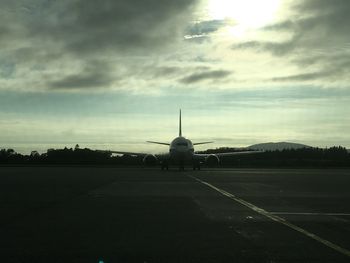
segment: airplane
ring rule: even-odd
[[[164,154],[152,154],[131,152],[117,151],[102,151],[104,152],[127,155],[143,157],[143,162],[149,165],[159,163],[161,164],[161,169],[164,170],[164,169],[169,170],[169,164],[178,164],[180,169],[180,170],[184,170],[186,164],[191,162],[193,166],[193,170],[201,170],[201,164],[204,163],[214,165],[218,165],[220,162],[220,158],[224,156],[242,155],[262,153],[264,151],[250,151],[230,152],[210,154],[199,154],[194,151],[194,146],[206,144],[213,143],[212,141],[201,142],[191,143],[193,142],[182,135],[182,123],[181,110],[180,108],[179,119],[179,136],[173,139],[171,143],[160,142],[154,141],[147,141],[145,142],[162,145],[169,146],[169,152]]]

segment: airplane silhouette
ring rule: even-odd
[[[194,151],[194,146],[203,144],[214,143],[211,141],[192,143],[192,141],[182,136],[182,123],[181,110],[180,108],[179,123],[179,136],[173,139],[171,143],[160,142],[154,141],[146,141],[149,143],[164,145],[169,146],[169,152],[164,154],[152,154],[131,152],[117,151],[103,151],[110,153],[122,154],[134,156],[139,156],[143,157],[143,162],[146,164],[154,164],[160,162],[162,171],[163,169],[169,170],[169,164],[175,164],[179,165],[180,170],[184,170],[184,165],[191,162],[193,166],[193,170],[200,169],[202,163],[205,163],[213,165],[218,165],[220,162],[220,157],[226,156],[241,155],[261,153],[264,151],[250,151],[230,152],[210,154],[199,154]]]

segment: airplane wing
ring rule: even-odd
[[[145,156],[149,154],[145,153],[139,153],[131,152],[115,151],[108,151],[111,153],[121,154],[125,155],[138,156]]]
[[[101,150],[95,150],[98,152],[111,153],[111,154],[115,153],[116,154],[120,154],[127,155],[144,157],[148,155],[153,155],[160,159],[160,160],[165,159],[169,157],[169,154],[167,153],[155,154],[145,153],[129,152],[119,151]]]
[[[170,144],[169,143],[159,142],[151,141],[147,141],[145,142],[150,143],[157,144],[170,146]]]
[[[112,153],[121,154],[135,156],[145,156],[149,154],[146,153],[140,153],[130,152],[118,151],[102,150],[96,150],[97,152]]]
[[[206,142],[203,142],[193,143],[194,147],[196,145],[200,145],[205,144],[214,143],[212,141],[208,142],[210,141]]]
[[[244,155],[256,154],[260,153],[264,153],[264,151],[242,151],[238,152],[234,152],[218,153],[205,154],[201,154],[195,153],[194,156],[196,157],[200,157],[204,158],[209,156],[211,155],[215,155],[219,157],[227,156]]]

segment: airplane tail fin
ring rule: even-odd
[[[181,115],[181,110],[180,108],[179,122],[179,136],[182,137],[182,130]]]

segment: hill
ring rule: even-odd
[[[311,148],[311,146],[306,145],[302,144],[286,142],[276,142],[278,143],[268,142],[270,143],[265,143],[255,144],[248,147],[246,148],[253,150],[260,150],[271,151],[289,149],[294,149]]]

